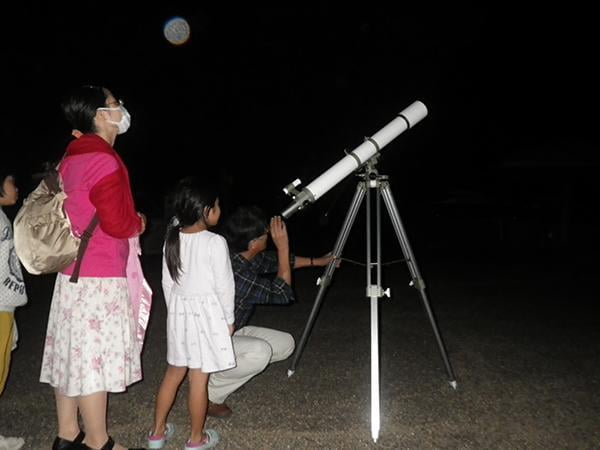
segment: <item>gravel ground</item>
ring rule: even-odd
[[[275,364],[227,399],[235,414],[229,419],[208,419],[207,426],[218,430],[222,436],[221,448],[244,449],[353,449],[357,448],[442,449],[585,449],[600,448],[600,331],[597,305],[598,292],[592,259],[541,255],[519,259],[513,257],[448,255],[439,250],[419,260],[429,296],[459,385],[457,391],[451,388],[418,292],[408,286],[409,276],[404,264],[385,267],[384,286],[392,289],[392,298],[380,301],[380,326],[381,432],[375,444],[370,435],[370,327],[369,304],[365,297],[365,269],[346,263],[337,270],[293,377],[286,377],[289,361]],[[57,428],[52,390],[38,381],[46,322],[53,281],[53,276],[27,277],[30,303],[16,313],[21,336],[6,389],[0,400],[0,435],[25,437],[25,449],[49,449]],[[144,355],[144,380],[123,393],[110,396],[109,410],[110,434],[125,445],[142,446],[151,421],[155,395],[165,367],[164,306],[159,287],[159,257],[151,256],[143,259],[147,275],[156,295]],[[313,281],[322,273],[314,268],[296,272],[295,285],[298,303],[285,307],[260,307],[251,323],[287,330],[299,340],[318,291]],[[186,403],[187,387],[184,383],[170,418],[178,430],[169,448],[182,448],[189,429]]]

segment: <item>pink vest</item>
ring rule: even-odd
[[[119,166],[115,158],[108,153],[94,152],[71,156],[64,159],[59,169],[67,197],[65,201],[65,209],[70,219],[74,233],[79,236],[83,233],[95,213],[95,208],[89,198],[90,191],[95,184],[104,177],[118,170]],[[80,273],[80,277],[125,277],[129,248],[128,239],[119,239],[106,234],[98,224],[94,232],[84,256]],[[74,263],[61,272],[71,276],[75,264]]]

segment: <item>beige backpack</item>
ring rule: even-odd
[[[73,234],[70,221],[64,209],[64,202],[67,196],[63,189],[61,177],[57,170],[53,169],[25,199],[15,218],[13,225],[15,251],[21,262],[28,272],[35,275],[59,272],[77,260],[76,267],[69,281],[76,283],[78,280],[80,267],[85,250],[93,232],[98,223],[98,218],[96,213],[80,239]]]

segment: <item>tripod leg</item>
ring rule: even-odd
[[[422,300],[425,309],[432,327],[449,379],[450,384],[455,390],[457,385],[453,371],[440,333],[438,329],[434,315],[425,292],[425,284],[418,269],[417,264],[408,240],[401,220],[388,182],[383,182],[381,192],[392,221],[393,226],[400,243],[404,256],[406,260],[412,277],[413,285],[419,290]]]
[[[341,230],[336,241],[332,255],[334,256],[327,266],[321,279],[318,293],[312,309],[300,340],[296,348],[292,362],[287,372],[288,377],[294,374],[295,370],[319,310],[320,305],[335,270],[348,236],[365,193],[364,182],[359,182],[352,201]]]
[[[378,439],[380,428],[380,388],[379,365],[379,338],[378,315],[379,317],[378,306],[379,298],[370,298],[371,328],[371,435],[374,442]]]
[[[367,234],[366,238],[367,246],[367,253],[366,257],[367,267],[367,295],[370,299],[371,341],[371,435],[374,442],[378,439],[380,428],[380,386],[379,363],[379,313],[378,308],[380,299],[382,295],[381,278],[381,218],[380,193],[379,183],[377,183],[376,208],[376,264],[372,265],[371,236],[371,223],[370,190],[366,193],[367,227]],[[376,284],[372,285],[372,272],[374,266],[376,270]]]

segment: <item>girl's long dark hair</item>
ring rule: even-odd
[[[167,267],[171,276],[175,282],[178,282],[181,271],[180,244],[180,238],[179,233],[181,228],[191,226],[200,220],[204,221],[207,213],[215,204],[218,197],[218,193],[214,185],[201,182],[197,177],[187,177],[179,181],[171,197],[172,204],[175,215],[170,221],[166,231],[165,244],[165,256]]]

